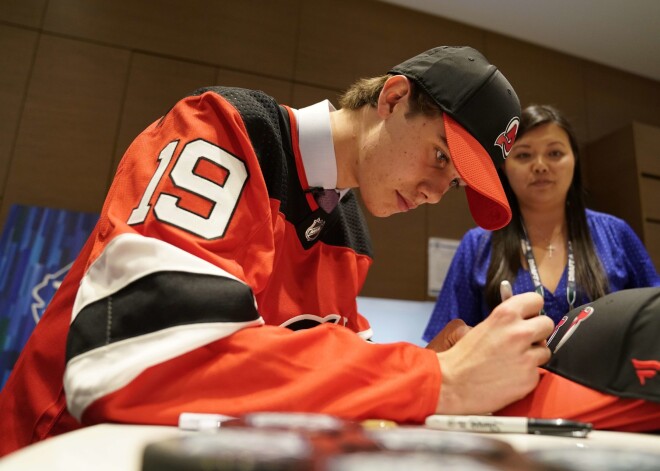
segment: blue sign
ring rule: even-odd
[[[11,208],[0,239],[0,388],[4,385],[24,345],[93,229],[98,219],[98,214],[29,206],[15,205]]]

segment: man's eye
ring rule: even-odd
[[[436,160],[444,166],[445,165],[449,162],[449,160],[442,150],[438,149],[436,151]]]

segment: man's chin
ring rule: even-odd
[[[369,212],[372,216],[380,218],[385,218],[397,213],[397,211],[392,211],[379,208],[376,210],[372,210],[371,208],[367,207],[368,212]]]
[[[370,214],[376,217],[381,218],[385,218],[401,212],[395,209],[387,207],[374,207],[371,205],[365,205]]]
[[[394,205],[379,204],[380,200],[372,198],[368,200],[362,199],[363,206],[372,216],[380,218],[385,218],[401,212],[399,208],[392,206]]]

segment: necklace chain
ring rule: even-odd
[[[553,242],[557,236],[557,235],[561,236],[564,227],[563,223],[559,227],[559,231],[553,231],[550,237],[544,238],[540,238],[542,243],[538,245],[547,253],[547,258],[553,258],[555,252],[557,248]]]

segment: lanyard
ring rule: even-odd
[[[521,240],[521,245],[528,264],[531,277],[535,287],[535,291],[543,297],[544,291],[541,281],[540,276],[535,260],[532,249],[524,224],[522,224],[524,236]],[[569,306],[569,311],[572,310],[576,299],[576,291],[575,268],[574,255],[570,239],[567,244],[568,260],[567,286],[566,291],[566,296]]]

